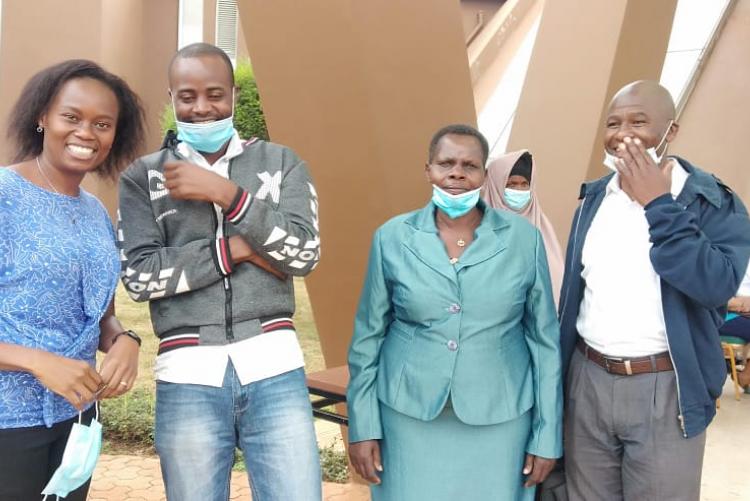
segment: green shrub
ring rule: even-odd
[[[154,426],[154,396],[151,390],[144,388],[137,388],[116,399],[108,399],[101,402],[101,420],[105,439],[121,446],[149,449],[153,448],[154,438],[153,434]]]
[[[268,140],[268,134],[259,94],[252,67],[249,60],[238,62],[235,72],[235,81],[237,88],[235,99],[234,124],[241,138],[246,139],[253,137]],[[170,101],[163,109],[160,120],[161,130],[164,135],[169,130],[175,130],[175,119],[172,105]]]
[[[334,444],[319,449],[322,474],[322,480],[337,483],[347,483],[349,479],[348,464],[346,453],[337,449]]]

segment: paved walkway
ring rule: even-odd
[[[95,471],[89,495],[89,501],[159,501],[166,500],[159,466],[158,459],[149,457],[125,455],[118,456],[102,455]],[[369,501],[369,496],[366,487],[356,484],[338,484],[325,482],[323,486],[323,500],[328,501]],[[230,499],[248,501],[251,497],[246,474],[242,472],[232,472]]]
[[[738,501],[750,499],[750,477],[742,460],[745,454],[750,413],[750,395],[743,394],[739,402],[735,400],[730,380],[724,387],[724,394],[715,420],[708,432],[702,482],[702,501]],[[93,480],[88,501],[158,501],[165,500],[163,485],[157,458],[138,456],[123,456],[101,455]],[[323,483],[323,500],[328,501],[369,501],[368,489],[362,485],[352,483],[346,484]],[[232,472],[230,500],[251,500],[247,477],[244,472]],[[338,427],[321,422],[316,424],[319,440],[323,445],[336,436]]]

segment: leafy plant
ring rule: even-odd
[[[349,479],[348,462],[345,452],[336,447],[336,444],[332,444],[319,449],[320,460],[323,480],[338,483],[347,483]]]

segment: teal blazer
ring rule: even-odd
[[[470,425],[490,425],[512,420],[531,410],[533,417],[527,452],[550,459],[562,456],[562,395],[559,332],[543,240],[539,231],[524,219],[512,213],[493,209],[480,202],[484,215],[473,240],[455,265],[451,265],[435,224],[434,205],[393,218],[374,232],[366,279],[357,312],[349,356],[350,382],[347,391],[350,442],[382,438],[379,407],[380,402],[407,416],[426,421],[436,418],[450,399],[457,418]]]

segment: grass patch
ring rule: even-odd
[[[103,430],[105,437],[105,452],[110,453],[131,453],[154,454],[154,396],[152,391],[142,387],[138,387],[119,398],[106,400],[101,403],[101,413]]]

